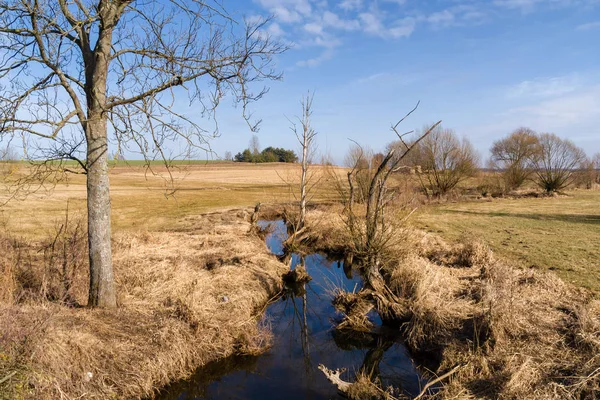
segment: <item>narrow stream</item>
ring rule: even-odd
[[[378,372],[385,388],[390,385],[402,388],[407,394],[416,395],[424,384],[400,338],[389,335],[367,335],[359,340],[341,335],[334,329],[335,323],[340,317],[331,303],[334,288],[341,287],[348,291],[358,291],[364,283],[357,271],[344,268],[343,262],[332,260],[321,254],[312,254],[305,257],[306,268],[312,279],[303,290],[287,290],[281,298],[267,308],[265,317],[270,323],[274,336],[273,347],[263,355],[255,357],[245,357],[235,356],[211,363],[201,368],[188,380],[171,385],[160,397],[165,400],[202,399],[336,399],[341,398],[336,389],[317,368],[320,362],[330,368],[349,368],[341,378],[352,381],[356,372],[363,368],[368,368]],[[261,228],[272,224],[272,232],[266,236],[267,247],[278,256],[283,253],[283,241],[287,236],[286,227],[282,220],[272,222],[260,221]],[[300,257],[294,253],[292,257],[292,269],[300,262]],[[371,320],[380,326],[379,318],[374,313]]]

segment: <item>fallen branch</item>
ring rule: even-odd
[[[414,398],[413,400],[418,400],[422,398],[427,392],[427,391],[430,387],[443,380],[450,376],[459,370],[462,366],[463,365],[459,365],[454,368],[448,372],[427,383],[422,390],[419,395]]]
[[[322,364],[319,364],[318,368],[324,373],[328,380],[332,383],[337,387],[340,392],[346,393],[352,384],[352,383],[344,381],[340,378],[340,374],[346,371],[346,368],[331,370]]]

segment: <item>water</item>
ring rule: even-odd
[[[352,382],[355,373],[362,368],[377,371],[385,387],[389,385],[402,388],[407,394],[417,395],[425,382],[420,377],[406,349],[398,338],[388,334],[369,334],[349,337],[341,334],[334,329],[335,324],[341,317],[331,304],[333,290],[339,286],[348,291],[358,291],[364,283],[357,272],[344,267],[343,262],[332,260],[321,254],[313,254],[305,257],[306,270],[313,279],[305,287],[287,291],[279,300],[268,307],[265,317],[270,324],[274,335],[273,347],[265,354],[257,357],[244,357],[236,356],[212,363],[199,369],[190,380],[172,385],[161,398],[182,400],[195,399],[342,399],[335,388],[317,367],[321,363],[331,369],[348,368],[341,378]],[[267,245],[272,252],[279,255],[283,254],[283,241],[287,235],[284,221],[275,221],[271,223],[273,230],[266,238]],[[295,253],[292,257],[292,268],[301,261]],[[374,313],[371,317],[376,324],[382,323]],[[260,220],[259,225],[265,227],[270,222]]]

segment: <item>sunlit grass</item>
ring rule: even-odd
[[[166,230],[179,218],[214,211],[253,206],[257,203],[277,203],[293,201],[298,188],[300,169],[299,164],[282,164],[210,163],[185,166],[181,165],[171,170],[175,182],[170,181],[165,168],[158,166],[150,171],[143,167],[119,165],[110,169],[112,216],[113,230],[122,231],[141,229],[156,230]],[[70,175],[67,183],[47,186],[51,189],[29,195],[25,200],[12,200],[0,208],[0,224],[19,236],[38,237],[46,235],[48,231],[54,229],[56,222],[62,220],[67,206],[70,214],[86,214],[85,175]],[[331,198],[332,193],[324,179],[314,190],[314,200]],[[6,199],[8,195],[5,189],[0,197]],[[314,167],[318,172],[320,167]]]
[[[589,191],[580,190],[569,192],[567,196],[543,198],[497,199],[488,202],[482,201],[452,203],[423,207],[413,216],[413,221],[417,227],[436,233],[450,240],[455,240],[465,233],[472,233],[486,241],[496,254],[522,266],[552,270],[565,280],[590,289],[600,293],[600,210],[600,191]]]

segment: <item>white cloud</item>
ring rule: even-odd
[[[368,34],[385,38],[391,38],[395,39],[410,36],[414,30],[417,22],[412,18],[405,18],[396,20],[391,26],[386,26],[380,16],[374,13],[368,12],[359,14],[359,18],[361,22],[361,26],[363,31]]]
[[[561,129],[575,126],[586,125],[599,127],[600,123],[600,116],[597,111],[600,109],[600,86],[595,86],[587,89],[578,91],[569,95],[543,101],[533,104],[514,108],[509,110],[506,114],[515,116],[520,120],[539,130],[558,131]]]
[[[576,27],[576,30],[582,31],[586,31],[591,30],[600,29],[600,21],[597,21],[593,22],[582,24]]]
[[[349,31],[359,29],[360,25],[359,21],[352,19],[342,19],[336,14],[330,11],[325,11],[323,14],[322,21],[324,25],[334,28],[338,29],[347,30]]]
[[[304,30],[310,33],[319,35],[323,33],[323,27],[320,23],[312,22],[304,25]]]
[[[511,8],[530,8],[540,1],[541,0],[494,0],[493,2],[494,4],[502,7]]]
[[[414,31],[416,26],[416,21],[412,18],[405,18],[397,21],[392,27],[387,30],[387,34],[391,37],[394,38],[407,37],[411,35]]]
[[[521,98],[530,98],[551,97],[563,95],[572,92],[581,87],[581,79],[576,75],[565,76],[544,78],[539,78],[532,80],[527,80],[519,83],[509,88],[507,92],[507,96],[512,99]]]
[[[301,15],[297,12],[281,6],[278,6],[271,9],[270,10],[275,16],[277,20],[286,23],[298,22],[302,20]]]
[[[328,49],[324,51],[318,56],[307,60],[303,60],[296,63],[297,67],[315,67],[326,61],[331,59],[333,56],[333,51],[332,49]]]
[[[285,35],[284,31],[278,23],[274,22],[275,23],[271,23],[267,29],[268,33],[272,36],[276,37],[280,37]]]
[[[372,13],[362,13],[358,15],[362,25],[363,31],[370,34],[376,35],[383,36],[384,28],[382,21],[380,20],[378,16]]]
[[[431,24],[436,28],[445,27],[451,25],[455,21],[455,17],[454,13],[449,10],[443,10],[445,11],[436,12],[427,17],[427,21]]]
[[[309,0],[256,0],[259,4],[273,14],[282,22],[299,22],[304,17],[309,16],[312,12],[312,7]]]
[[[405,4],[406,2],[406,0],[384,0],[384,2],[393,3],[395,3],[400,6]]]
[[[338,7],[342,8],[343,10],[348,11],[358,10],[362,8],[362,0],[344,0],[340,2],[339,1]]]

